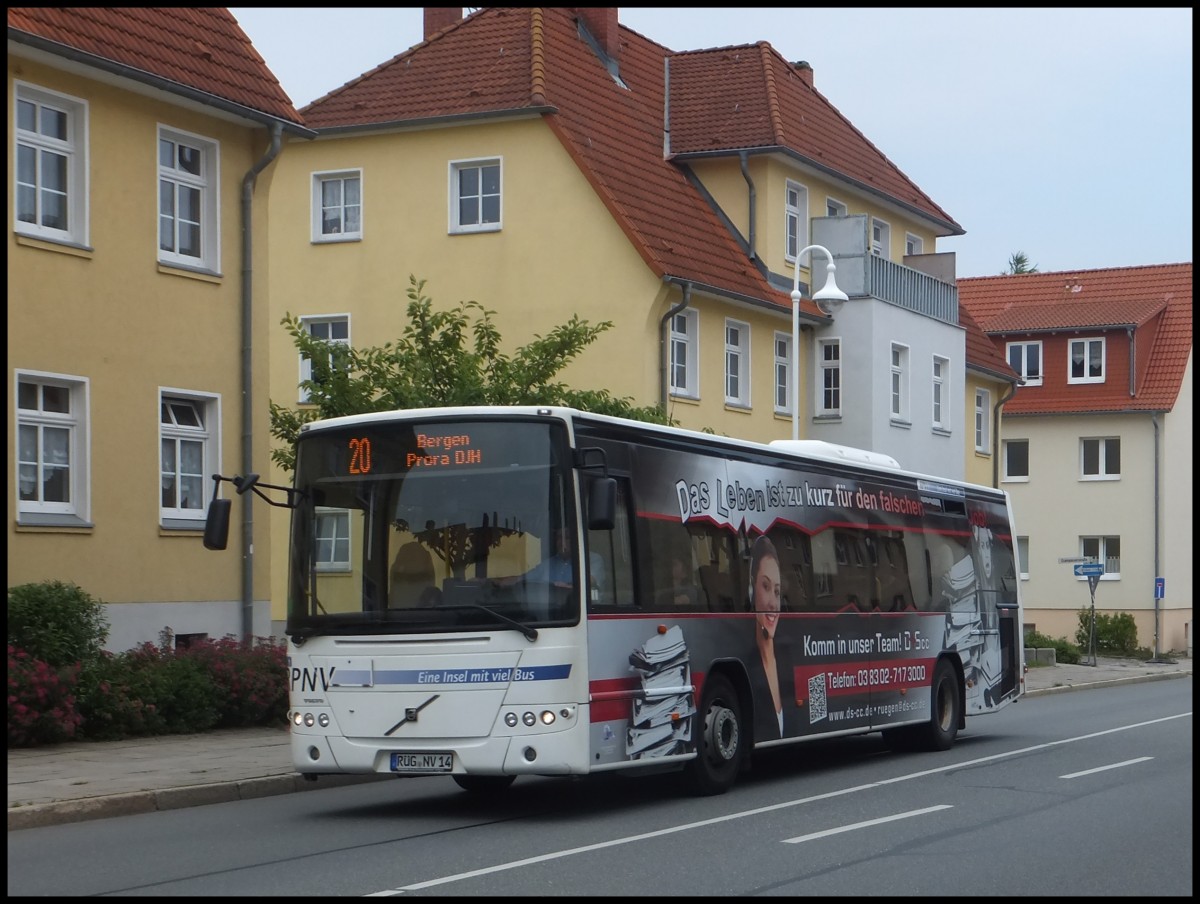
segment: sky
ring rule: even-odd
[[[620,8],[621,23],[674,51],[693,50],[767,41],[788,61],[806,60],[813,67],[815,87],[870,141],[961,226],[967,234],[938,240],[938,252],[955,252],[958,277],[1000,275],[1019,251],[1041,272],[1186,262],[1192,260],[1193,9],[1189,8],[1047,9],[919,9]],[[229,8],[298,109],[422,41],[423,8]]]

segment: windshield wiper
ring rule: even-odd
[[[475,609],[483,612],[510,626],[521,633],[530,641],[536,641],[538,634],[537,630],[490,608],[476,603],[457,603],[444,605],[437,608],[446,609]]]

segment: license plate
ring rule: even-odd
[[[448,773],[453,771],[453,754],[445,752],[425,752],[413,753],[393,752],[390,756],[390,769],[394,772],[415,774]]]

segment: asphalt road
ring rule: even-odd
[[[491,802],[463,793],[446,777],[393,781],[9,832],[9,895],[711,895],[1192,895],[1192,751],[1191,678],[1030,697],[994,715],[972,719],[953,750],[943,754],[891,754],[875,735],[820,742],[772,752],[751,777],[723,797],[689,797],[669,776],[597,776],[579,782],[520,778],[505,796]]]

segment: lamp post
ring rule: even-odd
[[[799,310],[801,295],[799,287],[800,279],[800,263],[803,255],[817,251],[823,252],[827,260],[827,277],[825,285],[812,296],[822,313],[832,316],[849,297],[836,284],[835,277],[836,265],[830,251],[822,245],[809,245],[796,254],[793,289],[791,293],[792,309],[792,372],[791,376],[792,390],[792,440],[799,440],[799,378],[798,366],[799,348]]]

